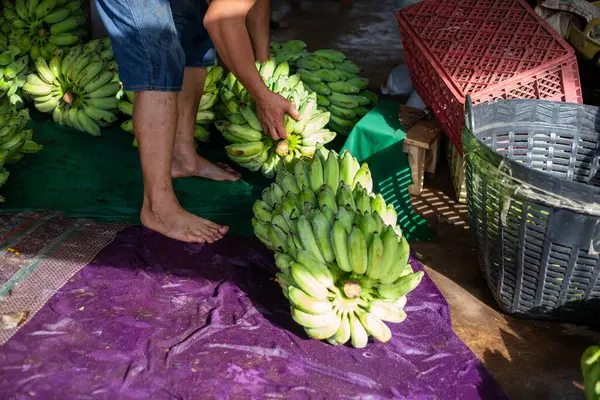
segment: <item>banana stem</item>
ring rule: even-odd
[[[47,32],[45,28],[41,28],[38,30],[38,34],[40,37],[45,36],[45,35]]]
[[[276,151],[280,156],[287,156],[289,152],[289,142],[288,142],[285,140],[281,141],[280,141],[277,146]]]
[[[66,92],[63,97],[63,99],[68,105],[72,104],[74,99],[73,94],[70,92]]]
[[[360,296],[361,294],[361,287],[359,283],[354,281],[348,281],[344,284],[343,291],[345,296],[350,299],[353,299]]]

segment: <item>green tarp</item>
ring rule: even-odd
[[[6,185],[0,189],[7,202],[0,207],[1,211],[50,210],[63,211],[67,217],[88,217],[103,221],[125,221],[138,224],[143,188],[137,149],[131,146],[132,136],[123,132],[117,127],[104,130],[102,137],[93,137],[58,125],[44,116],[32,112],[33,119],[30,123],[35,132],[34,139],[45,146],[42,152],[25,157],[20,163],[10,166],[11,176]],[[196,178],[178,179],[174,181],[175,192],[183,207],[193,213],[231,227],[231,233],[251,235],[252,205],[270,181],[258,174],[242,169],[243,177],[240,182],[217,182]],[[410,181],[410,171],[407,171],[408,181],[403,180],[396,183],[404,186],[396,200],[399,211],[407,208],[411,211],[399,213],[401,224],[408,237],[417,240],[425,237],[421,234],[409,204],[406,186]],[[200,153],[213,161],[229,162],[223,151],[224,140],[214,133],[212,143],[200,145]],[[368,122],[370,129],[377,129],[372,113],[363,120],[350,137],[358,139],[368,129],[362,125]],[[375,179],[379,176],[384,160],[380,160],[380,152],[369,160]],[[401,151],[394,155],[394,165],[409,168]],[[339,137],[333,146],[337,151],[343,144],[344,138]],[[387,180],[377,185],[384,191],[389,191]],[[362,158],[365,153],[365,147],[355,153]],[[389,128],[379,127],[378,131],[387,132]]]
[[[406,134],[400,127],[398,116],[399,103],[387,100],[383,100],[354,127],[341,151],[348,150],[361,162],[367,162],[372,173],[374,184],[374,191],[381,193],[387,203],[393,203],[398,213],[398,221],[407,238],[414,240],[429,240],[432,235],[428,225],[422,217],[414,211],[410,203],[410,196],[408,192],[408,185],[412,183],[411,173],[406,154],[401,151]]]

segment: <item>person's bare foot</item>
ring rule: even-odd
[[[145,198],[140,216],[142,225],[149,229],[162,234],[170,238],[186,242],[195,243],[212,243],[222,238],[230,229],[226,226],[222,226],[188,212],[181,207],[176,200],[165,201],[158,206],[153,207],[151,201]]]
[[[173,178],[194,177],[199,177],[219,181],[236,181],[241,178],[241,174],[228,165],[220,163],[213,163],[198,155],[194,151],[194,154],[184,157],[173,155],[173,158],[171,172]]]

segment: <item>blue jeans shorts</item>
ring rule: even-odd
[[[119,69],[119,74],[125,91],[152,91],[175,92],[181,91],[185,67],[199,67],[203,68],[214,65],[216,60],[216,52],[211,39],[203,24],[203,19],[208,7],[207,1],[202,0],[95,0],[99,14],[108,32]]]

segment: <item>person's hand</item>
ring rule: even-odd
[[[267,90],[264,95],[257,98],[256,103],[257,115],[261,123],[264,132],[270,135],[275,141],[281,138],[286,139],[288,135],[285,130],[283,121],[285,114],[290,114],[288,115],[297,121],[300,117],[299,113],[294,104],[290,102],[280,95]]]

